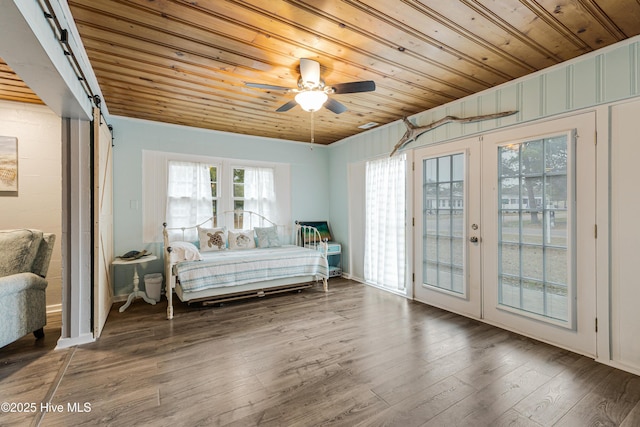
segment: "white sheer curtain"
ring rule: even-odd
[[[365,257],[364,266],[365,280],[370,283],[397,291],[405,291],[406,262],[405,241],[406,172],[406,154],[401,154],[393,157],[367,162],[366,166],[365,245]]]
[[[166,218],[169,228],[192,226],[206,220],[212,216],[211,187],[209,165],[191,162],[168,161],[168,176]],[[197,240],[197,230],[189,230],[184,237],[188,242]],[[169,236],[176,239],[182,237],[181,232],[179,236]]]
[[[276,207],[275,183],[274,168],[244,167],[244,206],[245,210],[252,211],[264,216],[275,223],[279,223],[278,213]]]

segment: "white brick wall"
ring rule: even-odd
[[[49,284],[47,290],[47,305],[49,310],[59,310],[61,302],[62,278],[61,270],[62,266],[60,241],[62,230],[61,212],[62,186],[61,139],[61,119],[46,106],[4,101],[0,100],[0,136],[18,137],[18,196],[0,196],[0,229],[33,228],[56,234],[57,239],[47,277]]]

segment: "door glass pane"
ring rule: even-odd
[[[438,181],[437,176],[437,159],[428,159],[424,161],[426,166],[424,169],[424,184],[430,183],[434,183]]]
[[[439,182],[451,182],[451,156],[447,156],[438,158],[438,172],[437,174]]]
[[[453,178],[452,176],[453,181],[463,181],[464,177],[464,160],[463,156],[459,155],[457,156],[453,156]]]
[[[498,264],[499,304],[552,319],[563,321],[569,321],[568,274],[570,266],[568,243],[570,239],[567,226],[568,210],[568,189],[572,184],[568,170],[568,135],[556,136],[500,147],[498,154],[499,171],[498,184],[499,193],[498,202],[499,217],[498,232]]]
[[[465,294],[464,267],[464,252],[465,248],[464,231],[464,156],[462,153],[424,160],[423,197],[423,252],[424,256],[423,265],[423,281],[426,285],[460,294]]]

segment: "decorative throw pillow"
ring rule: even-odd
[[[248,249],[256,247],[253,230],[243,231],[245,230],[240,230],[235,232],[231,231],[228,232],[229,245],[229,249],[233,250],[238,249]]]
[[[171,251],[170,256],[170,261],[173,263],[184,261],[189,261],[202,260],[201,255],[195,245],[189,242],[180,241],[170,242]]]
[[[272,226],[270,227],[256,227],[254,228],[257,238],[258,247],[261,248],[277,247],[281,246],[280,240],[277,233],[277,226]]]
[[[216,228],[207,228],[197,227],[198,234],[200,250],[204,252],[207,251],[215,251],[222,250],[226,249],[227,243],[227,231],[226,227]]]

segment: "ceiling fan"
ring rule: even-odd
[[[298,103],[304,111],[315,112],[324,107],[336,114],[340,114],[347,110],[348,107],[337,101],[328,97],[332,94],[342,94],[375,91],[375,82],[371,80],[336,84],[331,86],[326,86],[324,81],[320,76],[320,64],[314,60],[303,58],[300,61],[300,75],[297,88],[291,88],[273,85],[246,82],[245,84],[250,87],[262,89],[279,90],[296,93],[295,99],[288,102],[277,109],[276,112],[284,112],[290,110]]]

